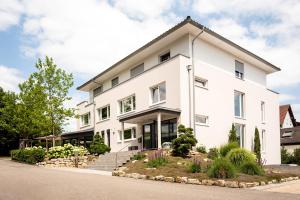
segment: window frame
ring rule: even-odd
[[[266,118],[265,107],[266,105],[264,101],[261,101],[261,119],[262,123],[265,123],[266,122]]]
[[[234,91],[234,114],[235,118],[245,119],[245,93],[235,90]],[[241,97],[240,99],[239,97],[239,102],[240,106],[239,104],[240,115],[236,115],[236,107],[235,102],[236,104],[236,99],[235,99],[237,92]]]
[[[103,91],[103,85],[101,85],[99,86],[93,90],[93,97],[95,97],[102,93]],[[96,93],[94,92],[99,89],[100,87],[100,91]]]
[[[80,115],[81,121],[81,127],[85,127],[90,125],[91,123],[91,118],[90,114],[91,116],[90,112],[86,112],[88,113],[83,113],[85,114]],[[88,116],[88,120],[87,124],[84,123],[84,116]]]
[[[130,128],[124,129],[123,135],[121,130],[119,133],[119,137],[122,136],[122,140],[120,137],[119,140],[120,143],[123,139],[124,141],[125,142],[135,140],[137,139],[136,127],[132,127]],[[125,131],[130,131],[130,138],[126,139],[125,138]]]
[[[264,129],[262,129],[261,134],[261,150],[264,154],[266,151],[266,130]]]
[[[111,80],[111,86],[112,88],[117,86],[119,83],[119,77],[118,76],[112,79]],[[114,83],[115,80],[117,80],[117,83]]]
[[[141,74],[145,71],[144,67],[144,63],[142,63],[130,69],[130,78],[136,77],[137,76]],[[136,74],[133,74],[133,71],[136,70],[138,71]],[[142,67],[142,71],[139,71],[137,69],[139,68]]]
[[[163,53],[159,55],[159,63],[162,63],[167,61],[170,60],[171,56],[170,50],[166,51]],[[162,57],[167,56],[165,55],[169,54],[168,58],[163,60],[162,61]]]
[[[133,94],[131,95],[126,97],[119,100],[118,101],[118,111],[119,113],[117,114],[122,115],[127,113],[134,112],[136,109],[136,98],[135,94]],[[131,109],[130,111],[124,112],[124,101],[129,99],[130,98],[131,98],[131,102],[130,107],[131,105]]]
[[[245,138],[246,132],[246,125],[244,124],[236,123],[234,124],[237,134],[237,138],[239,138],[239,144],[241,148],[245,148],[246,140],[246,136]],[[239,129],[240,132],[238,132],[237,126],[238,127],[240,127],[240,131]],[[238,133],[243,133],[242,134],[242,136],[239,134],[238,136]]]
[[[235,61],[235,77],[241,80],[244,80],[244,70],[245,66],[244,68],[244,63],[240,61],[236,60]],[[241,64],[243,69],[243,72],[240,71],[236,68],[238,68],[237,64]]]
[[[151,87],[150,88],[150,101],[151,103],[149,104],[153,105],[160,104],[166,102],[167,97],[166,93],[167,95],[166,88],[166,82],[164,82],[166,81],[162,82]],[[164,85],[165,89],[165,96],[164,94],[165,98],[163,99],[161,99],[161,89],[160,89],[161,87],[159,86]],[[153,90],[156,89],[156,87],[158,91],[157,102],[154,102],[154,94]]]
[[[195,86],[198,87],[206,89],[208,89],[208,80],[203,78],[199,77],[196,76],[194,82],[195,82]],[[204,83],[200,85],[196,83],[199,82],[197,83],[201,82]]]
[[[110,119],[110,113],[111,115],[110,110],[110,104],[108,104],[99,108],[97,108],[98,123],[99,122],[105,121]],[[107,118],[105,119],[103,119],[102,112],[103,108],[104,109],[106,108],[107,110]]]
[[[209,126],[209,116],[205,115],[197,114],[195,116],[195,123],[198,125],[205,126]],[[201,117],[205,119],[205,123],[201,122],[197,122],[197,117]]]

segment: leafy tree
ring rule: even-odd
[[[229,137],[228,141],[229,143],[234,142],[238,142],[237,134],[236,129],[234,125],[233,123],[231,129],[229,133]]]
[[[197,142],[196,138],[194,137],[193,130],[192,128],[185,128],[185,126],[183,125],[179,125],[178,128],[179,137],[173,140],[172,143],[173,148],[172,153],[175,157],[176,156],[186,157],[193,146],[195,146]]]
[[[103,138],[98,134],[100,133],[96,133],[94,136],[92,144],[90,146],[90,153],[95,154],[104,154],[106,152],[110,152],[111,149],[105,144],[104,145],[104,141]]]
[[[261,145],[260,141],[259,132],[256,126],[255,130],[254,143],[254,152],[256,155],[258,162],[259,163],[261,163]]]

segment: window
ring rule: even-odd
[[[159,60],[161,62],[162,62],[166,61],[170,59],[170,52],[167,52],[167,53],[160,55]]]
[[[81,116],[81,126],[86,126],[90,124],[90,113],[88,113]]]
[[[207,80],[197,77],[195,79],[195,86],[202,87],[203,88],[207,88]]]
[[[163,101],[166,100],[166,86],[165,81],[164,83],[160,83],[160,84],[151,88],[151,92],[152,104],[158,103]]]
[[[165,142],[172,142],[173,139],[177,138],[177,119],[172,119],[170,120],[162,121],[161,126],[161,143],[163,144]]]
[[[244,142],[245,138],[245,125],[239,124],[235,124],[235,127],[237,135],[238,143],[241,145],[239,146],[244,148],[245,140]]]
[[[143,71],[144,73],[144,63],[141,64],[130,70],[130,76],[133,77],[134,77],[142,73]]]
[[[98,117],[99,121],[102,121],[110,118],[110,105],[107,105],[107,106],[97,109],[98,113]]]
[[[98,95],[103,92],[103,86],[102,85],[93,90],[93,95],[94,97]]]
[[[236,91],[234,91],[234,109],[235,117],[245,118],[244,117],[244,94],[240,92]]]
[[[105,131],[103,129],[101,132],[101,137],[103,140],[104,142],[105,136]]]
[[[117,77],[111,80],[112,87],[114,87],[119,84],[119,77]]]
[[[243,79],[244,79],[244,64],[236,60],[235,61],[235,74],[236,78]]]
[[[261,104],[261,119],[264,124],[265,121],[265,102],[262,101]]]
[[[119,108],[120,114],[126,113],[132,111],[136,109],[136,104],[135,95],[132,95],[132,96],[125,98],[119,101]]]
[[[292,137],[293,133],[293,131],[287,131],[283,133],[282,136],[283,137]]]
[[[195,117],[195,121],[197,124],[204,125],[208,125],[208,116],[200,115],[196,115]]]
[[[128,129],[124,130],[124,138],[123,136],[124,140],[126,140],[136,139],[136,129],[134,128],[130,128],[132,129]]]
[[[265,152],[266,150],[266,131],[264,130],[262,130],[261,137],[261,148],[262,152]]]

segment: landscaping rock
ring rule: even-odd
[[[132,162],[133,164],[137,162],[137,160],[133,160]]]
[[[139,178],[145,180],[147,179],[147,176],[145,175],[140,175]]]
[[[139,179],[138,178],[140,174],[136,173],[132,173],[131,176],[131,178]]]
[[[163,179],[167,182],[175,182],[175,178],[173,177],[166,177]]]
[[[165,177],[163,175],[159,175],[155,177],[155,180],[160,181],[164,181]]]
[[[255,187],[260,185],[259,182],[253,182],[255,186]]]
[[[252,187],[256,186],[255,185],[255,184],[251,182],[247,182],[246,185],[247,188]]]
[[[188,178],[186,177],[181,177],[181,183],[187,183],[188,182]]]
[[[225,180],[220,180],[222,179],[216,181],[216,185],[219,186],[224,187],[225,185]]]
[[[182,165],[182,162],[177,162],[177,165]]]
[[[263,181],[261,181],[260,184],[262,186],[266,185],[267,184]]]
[[[274,179],[273,178],[272,183],[277,183],[277,181],[278,180]]]
[[[242,182],[239,183],[239,188],[246,188],[247,187],[246,183]]]
[[[200,181],[197,179],[195,179],[189,178],[187,181],[188,184],[200,184]]]
[[[125,171],[129,169],[126,167],[119,167],[118,170],[121,171]]]
[[[234,188],[238,188],[239,186],[238,182],[236,181],[226,181],[225,184],[226,187]]]
[[[147,170],[156,170],[156,168],[144,168]]]
[[[144,159],[144,161],[142,162],[147,163],[150,161],[147,159],[148,158]]]

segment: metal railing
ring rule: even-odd
[[[115,163],[115,168],[119,167],[118,166],[118,162],[117,164],[118,160],[118,153],[120,152],[131,144],[132,143],[129,143],[123,147],[118,151],[116,152]]]

